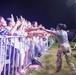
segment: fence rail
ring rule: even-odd
[[[47,49],[48,51],[49,46],[54,43],[53,39],[50,40],[52,40],[50,44],[47,43],[50,42],[47,37],[46,39],[45,37],[45,41],[44,39],[40,39],[36,41],[33,40],[33,39],[23,36],[0,36],[0,75],[18,75],[22,69],[23,70],[26,71],[28,69],[29,65],[33,64],[32,61],[32,59],[36,59],[37,61],[37,58],[41,56]]]

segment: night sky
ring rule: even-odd
[[[26,20],[28,20],[32,23],[33,21],[37,21],[39,25],[40,24],[44,25],[46,28],[51,29],[49,28],[53,27],[55,28],[58,23],[65,23],[67,25],[68,29],[76,29],[75,18],[75,4],[74,0],[4,0],[0,1],[0,15],[4,17],[5,19],[9,17],[10,17],[11,13],[12,15],[13,13],[14,17],[22,15]]]

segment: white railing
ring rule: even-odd
[[[47,40],[43,40],[41,41],[43,42],[38,44],[29,38],[24,36],[0,36],[0,75],[18,75],[16,74],[21,72],[20,71],[21,67],[25,72],[28,68],[30,64],[31,65],[32,64],[31,60],[34,58],[38,58],[39,57],[47,50],[48,50],[48,49],[51,44],[48,46],[48,38],[45,39]],[[51,42],[52,43],[55,41]]]

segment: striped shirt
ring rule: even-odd
[[[6,44],[6,38],[2,37],[8,34],[9,32],[10,31],[6,28],[0,27],[0,37],[1,35],[0,40],[0,45],[4,45],[5,42]]]
[[[62,30],[58,30],[53,32],[55,33],[57,39],[60,44],[63,43],[68,42],[68,35],[66,31]]]
[[[4,28],[0,27],[0,35],[7,35],[9,32],[10,31],[6,28]]]

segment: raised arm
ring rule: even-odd
[[[14,26],[10,31],[9,33],[10,35],[14,33],[19,25],[21,24],[20,21],[17,21]]]
[[[54,34],[55,36],[55,31],[49,30],[50,29],[40,28],[43,30],[51,34]]]

